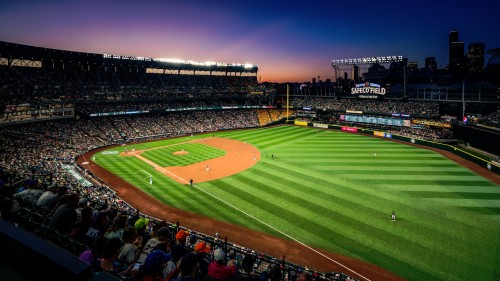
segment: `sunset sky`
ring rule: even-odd
[[[459,39],[465,43],[465,50],[470,43],[481,42],[486,43],[486,49],[500,48],[500,20],[498,16],[500,0],[454,1],[391,1],[387,0],[369,1],[253,1],[235,0],[133,1],[129,0],[45,1],[3,1],[0,5],[0,41],[74,51],[160,58],[174,58],[186,60],[258,64],[261,82],[302,82],[320,76],[321,80],[334,79],[330,60],[337,59],[394,55],[401,55],[422,65],[426,56],[435,56],[439,68],[444,68],[448,60],[448,33],[452,30],[460,31]]]

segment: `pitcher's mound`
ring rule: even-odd
[[[186,151],[177,151],[172,153],[174,154],[172,155],[185,155],[189,153]]]

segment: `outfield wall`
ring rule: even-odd
[[[451,152],[465,159],[473,162],[484,168],[489,170],[497,174],[500,174],[500,166],[490,161],[487,161],[465,151],[447,144],[440,143],[413,138],[397,135],[386,133],[382,131],[354,127],[316,123],[312,123],[301,121],[289,121],[288,124],[293,124],[301,126],[305,126],[319,128],[325,128],[344,131],[354,133],[360,133],[365,135],[382,137],[396,140],[400,141],[424,146],[434,148]]]

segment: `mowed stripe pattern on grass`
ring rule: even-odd
[[[149,149],[140,155],[154,162],[162,167],[173,166],[183,166],[223,156],[224,156],[226,151],[215,148],[214,147],[196,143],[185,143],[183,144],[171,145],[154,149]],[[175,152],[184,152],[187,154],[181,155],[174,155]]]
[[[216,133],[221,137],[244,140],[261,149],[261,161],[250,169],[235,176],[197,185],[202,189],[234,205],[299,240],[313,246],[368,261],[394,272],[410,280],[495,280],[499,275],[498,266],[500,191],[496,185],[434,152],[379,139],[354,134],[290,126]],[[125,157],[107,156],[106,159],[119,158],[106,167],[130,182],[170,205],[277,235],[274,231],[199,191],[187,189],[167,178],[150,187],[139,170],[155,173],[154,169]],[[399,220],[391,223],[390,212],[395,209]]]

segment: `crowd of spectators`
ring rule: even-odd
[[[447,128],[434,127],[428,126],[427,127],[419,128],[386,127],[385,130],[391,134],[426,140],[435,141],[444,141],[448,139],[452,139],[453,137],[452,131]]]
[[[0,129],[0,141],[4,144],[0,149],[0,168],[15,176],[9,184],[1,183],[1,217],[21,224],[47,239],[69,248],[90,264],[95,271],[107,272],[123,279],[140,280],[176,280],[181,276],[192,274],[200,280],[219,278],[226,280],[268,280],[280,270],[279,261],[268,257],[269,261],[257,258],[254,253],[223,252],[219,239],[199,234],[184,237],[183,251],[178,251],[173,234],[182,238],[178,228],[167,223],[142,215],[122,200],[107,186],[81,171],[94,185],[84,185],[66,172],[66,168],[73,164],[77,156],[88,150],[126,140],[128,136],[137,137],[165,134],[171,136],[182,135],[205,131],[254,127],[259,126],[256,110],[238,110],[178,112],[160,115],[105,117],[75,120],[62,120],[32,123],[16,126],[8,126]],[[204,259],[207,266],[194,272],[183,268],[182,257],[188,257],[187,252],[193,252],[199,263]],[[290,267],[289,271],[293,272],[295,279],[299,273],[306,279],[315,279],[311,271]],[[332,280],[349,280],[347,275],[340,274]],[[133,269],[136,261],[141,261],[141,267]],[[202,247],[200,243],[206,240],[207,244]],[[26,209],[32,213],[26,215]],[[23,221],[23,216],[30,218]],[[256,273],[263,274],[264,279]],[[35,175],[46,175],[43,178]]]
[[[76,106],[77,114],[86,115],[94,113],[124,112],[137,111],[162,112],[183,109],[191,109],[195,108],[200,109],[204,108],[241,107],[252,106],[257,107],[268,106],[272,104],[272,100],[268,96],[252,95],[229,95],[222,97],[205,94],[201,97],[194,97],[191,94],[187,95],[186,94],[175,98],[170,97],[159,100],[135,100],[131,99],[114,101],[107,100],[106,102],[79,102]]]
[[[439,117],[439,104],[435,102],[418,102],[410,101],[376,100],[342,99],[330,98],[308,97],[295,97],[290,100],[290,104],[294,107],[299,108],[307,107],[319,110],[330,110],[339,112],[354,111],[359,111],[364,113],[373,114],[390,115],[394,113],[411,115],[412,117],[416,116],[423,117]]]
[[[259,123],[260,126],[264,126],[271,123],[280,121],[281,120],[286,118],[287,117],[287,113],[286,109],[258,109],[257,111],[257,115]],[[288,115],[289,117],[295,114],[295,110],[289,110]]]
[[[128,68],[102,67],[87,69],[69,67],[65,68],[11,67],[0,65],[0,114],[6,104],[62,102],[76,104],[83,114],[99,112],[138,110],[163,110],[171,108],[217,106],[251,106],[268,105],[274,101],[274,92],[262,90],[259,95],[248,94],[256,88],[257,82],[256,77],[248,76],[184,75],[147,73],[139,71],[132,71]],[[97,109],[86,106],[89,102],[94,103],[98,101],[104,102],[115,101],[112,105],[104,103]],[[139,101],[131,109],[131,104],[121,103],[125,101]]]
[[[0,131],[0,140],[3,145],[0,149],[0,166],[10,170],[15,170],[19,175],[24,176],[33,172],[46,173],[51,172],[56,174],[62,164],[72,164],[75,157],[88,150],[106,145],[125,142],[131,139],[186,135],[201,132],[243,128],[258,127],[259,124],[255,110],[247,109],[240,110],[190,111],[169,113],[161,115],[133,115],[73,120],[64,120],[30,123],[24,125],[3,127]]]
[[[480,118],[478,118],[477,122],[478,124],[482,124],[493,127],[500,128],[500,110],[498,110],[496,111]]]
[[[393,118],[412,120],[416,117],[425,118],[421,120],[436,122],[442,124],[451,124],[450,120],[443,120],[439,115],[439,104],[434,102],[424,102],[384,100],[383,101],[375,100],[341,99],[313,97],[294,97],[290,103],[295,107],[306,107],[318,110],[318,118],[306,117],[297,117],[299,121],[312,122],[317,121],[346,126],[354,126],[379,130],[383,130],[389,133],[418,139],[447,142],[454,137],[451,129],[447,127],[431,126],[427,124],[413,124],[402,127],[379,124],[349,122],[341,120],[340,115],[347,113],[355,115],[360,115],[372,117]]]

